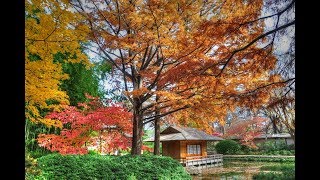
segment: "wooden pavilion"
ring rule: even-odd
[[[180,160],[198,158],[203,158],[207,157],[207,141],[219,141],[224,139],[216,136],[210,135],[204,132],[194,128],[184,127],[173,126],[169,126],[169,127],[163,130],[160,134],[160,141],[162,144],[162,155],[171,157],[175,159]],[[154,137],[145,140],[143,141],[150,142],[154,142]]]

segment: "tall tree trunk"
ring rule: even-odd
[[[141,96],[133,98],[133,131],[132,146],[131,155],[141,155],[142,145],[143,122],[143,115],[142,108],[143,104],[141,101],[141,100],[143,97],[144,96]],[[134,78],[133,85],[133,89],[136,90],[141,89],[142,85],[142,83],[141,76],[137,73],[135,65],[133,65],[132,67],[131,65],[132,75]],[[131,53],[129,50],[129,57]]]
[[[278,123],[280,124],[280,131],[279,129],[280,132],[278,133],[282,133],[283,131],[283,124],[282,123]]]
[[[295,144],[295,129],[288,127],[288,132],[293,140],[294,146]]]
[[[278,118],[276,117],[272,117],[271,119],[273,131],[274,135],[275,134],[279,132],[277,125]]]
[[[141,110],[141,104],[139,103],[135,103],[135,106],[133,116],[133,130],[132,147],[131,154],[134,155],[141,155],[142,145],[142,139],[143,125],[142,118],[143,118],[142,114],[140,110]]]
[[[154,143],[154,155],[160,155],[160,119],[161,118],[157,117],[160,113],[160,110],[157,105],[156,107],[155,114],[156,118],[155,119],[155,126]],[[156,96],[156,102],[160,99],[158,98],[160,97]]]

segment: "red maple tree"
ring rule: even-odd
[[[87,96],[90,100],[90,102],[84,103],[79,103],[77,107],[71,106],[67,106],[62,112],[53,112],[47,115],[46,118],[58,120],[62,122],[63,126],[59,135],[53,134],[40,134],[37,139],[40,146],[44,147],[52,151],[57,151],[62,154],[84,154],[88,153],[88,147],[96,147],[100,153],[109,153],[119,149],[126,149],[131,146],[132,126],[132,113],[129,112],[119,103],[106,102],[110,105],[106,106],[104,102],[98,98]]]
[[[263,133],[263,128],[266,121],[266,119],[264,118],[258,117],[254,117],[254,118],[247,120],[243,120],[229,127],[226,134],[225,133],[225,137],[233,137],[240,138],[241,145],[242,144],[252,148],[257,148],[256,144],[253,141],[255,138]]]

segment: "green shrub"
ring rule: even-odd
[[[131,180],[140,179],[191,179],[179,162],[168,157],[146,155],[138,156],[125,155],[123,156],[113,156],[91,155],[68,155],[64,156],[59,154],[49,154],[51,155],[44,156],[38,159],[39,166],[47,180],[56,179],[106,179],[110,180],[117,179]]]
[[[52,153],[51,151],[41,148],[38,148],[38,149],[26,152],[31,156],[31,157],[36,159],[41,157]]]
[[[260,151],[264,151],[268,152],[272,151],[287,150],[292,150],[292,145],[287,145],[284,140],[268,140],[268,141],[260,143],[257,144],[257,147],[258,145]]]
[[[235,154],[239,151],[240,151],[241,146],[235,141],[231,140],[224,140],[219,142],[218,142],[215,147],[216,151],[218,152],[216,153],[223,154]]]
[[[287,145],[284,140],[282,141],[269,140],[269,141],[261,143],[258,144],[260,154],[273,155],[293,155],[295,154],[294,145]]]
[[[246,154],[254,154],[254,152],[257,152],[257,149],[249,147],[249,146],[244,145],[240,145],[241,147],[241,151],[242,151]]]

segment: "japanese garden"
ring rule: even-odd
[[[243,179],[271,179],[288,180],[295,179],[295,0],[284,0],[25,0],[25,164],[25,180],[81,179],[126,180],[158,180]]]

